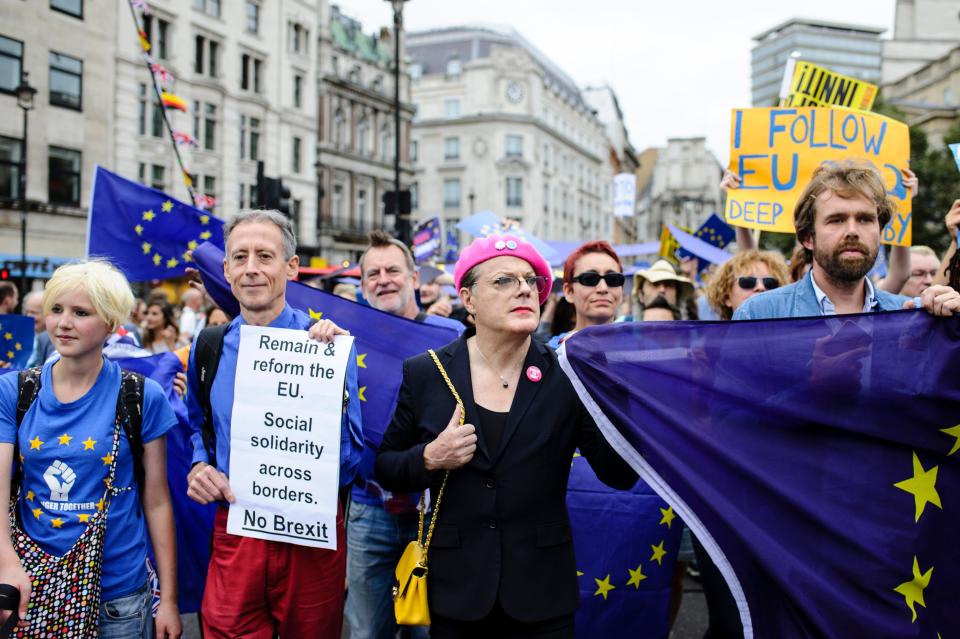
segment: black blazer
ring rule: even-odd
[[[615,488],[629,489],[638,476],[607,444],[561,368],[553,351],[532,339],[505,426],[500,451],[489,451],[482,431],[478,428],[478,450],[469,464],[450,473],[429,551],[429,601],[432,614],[464,621],[480,620],[491,612],[497,598],[507,615],[523,622],[541,621],[574,612],[578,599],[573,541],[565,497],[573,453],[578,447],[603,482]],[[404,361],[403,380],[395,413],[378,452],[375,469],[377,480],[390,491],[417,492],[429,487],[435,501],[444,471],[426,472],[422,449],[447,426],[457,403],[429,355],[425,353]],[[473,397],[466,339],[473,333],[472,328],[461,338],[436,352],[465,405],[466,422],[476,424],[477,412]],[[524,371],[533,364],[543,372],[540,382],[530,382]]]

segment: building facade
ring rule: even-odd
[[[875,84],[880,84],[883,46],[879,36],[886,30],[880,28],[809,20],[791,19],[754,37],[755,44],[751,52],[752,105],[760,107],[777,105],[786,62],[792,56],[826,67],[835,72],[857,78]]]
[[[942,147],[944,143],[944,134],[960,120],[960,46],[956,46],[944,55],[925,64],[899,80],[883,86],[883,95],[888,102],[905,112],[907,124],[920,126],[927,134],[930,145],[934,147]]]
[[[394,190],[395,125],[394,113],[393,34],[385,29],[378,34],[366,34],[359,23],[323,0],[321,4],[319,87],[319,124],[317,132],[317,157],[316,174],[325,197],[321,200],[321,213],[316,230],[320,237],[322,257],[329,262],[355,261],[367,243],[366,234],[373,228],[393,228],[396,221],[384,219],[382,199],[385,192]],[[410,125],[414,112],[409,93],[409,78],[401,65],[401,190],[409,186],[413,171],[409,156]]]
[[[407,34],[407,54],[410,60],[411,96],[418,109],[412,128],[411,153],[416,166],[414,193],[414,215],[420,219],[440,217],[448,229],[474,212],[488,210],[519,222],[526,231],[548,240],[611,239],[613,230],[608,144],[605,128],[574,82],[568,76],[514,30],[485,27],[455,27]]]
[[[882,79],[884,84],[905,80],[908,75],[918,71],[928,63],[946,56],[960,41],[960,0],[897,0],[893,38],[883,42],[883,67]]]
[[[94,168],[97,164],[112,165],[116,132],[112,125],[117,115],[112,98],[116,65],[111,44],[117,21],[122,15],[112,11],[93,11],[91,5],[78,0],[46,0],[39,2],[0,2],[0,259],[9,276],[19,278],[21,202],[20,183],[24,149],[23,113],[14,94],[24,72],[29,74],[28,83],[37,90],[28,119],[26,158],[27,241],[28,273],[48,278],[55,266],[85,254],[86,214]]]
[[[706,139],[702,137],[687,138],[669,138],[665,148],[644,151],[640,156],[641,170],[639,178],[636,242],[650,242],[659,240],[664,225],[669,223],[679,227],[695,230],[713,213],[723,214],[722,202],[719,184],[724,170],[716,158],[706,147]],[[649,162],[653,163],[652,170],[642,168]]]

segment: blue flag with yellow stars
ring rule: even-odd
[[[190,252],[206,241],[223,247],[223,222],[209,214],[177,200],[158,190],[130,181],[98,166],[95,173],[89,221],[87,254],[91,257],[103,257],[108,259],[132,281],[173,278],[183,275],[186,268],[193,266]]]
[[[806,637],[945,638],[960,636],[957,594],[960,590],[960,393],[960,319],[933,317],[921,310],[888,313],[764,321],[631,323],[587,328],[565,341],[560,353],[562,366],[608,440],[691,528],[723,575],[737,604],[745,637],[789,639]]]
[[[307,313],[314,320],[329,319],[351,332],[356,339],[359,393],[360,397],[364,440],[376,450],[392,417],[401,382],[403,360],[432,348],[438,348],[456,339],[459,333],[450,328],[413,321],[374,309],[369,306],[356,303],[297,282],[287,282],[286,301],[292,307]],[[196,262],[208,294],[230,316],[239,315],[239,307],[223,274],[224,251],[205,243],[195,253]]]
[[[21,315],[0,315],[0,367],[10,370],[24,369],[33,351],[34,333],[34,321],[32,317]]]
[[[456,262],[459,256],[459,242],[455,233],[452,229],[448,229],[446,233],[446,251],[444,257],[444,262],[447,264],[452,264]]]
[[[577,639],[634,639],[640,636],[652,639],[666,639],[669,633],[669,607],[671,587],[683,525],[670,506],[641,480],[629,491],[617,491],[600,482],[584,458],[578,455],[573,460],[568,484],[567,505],[574,537],[580,602],[575,621]]]
[[[707,219],[692,235],[710,245],[720,249],[724,248],[735,238],[735,230],[729,225],[717,213],[712,213]],[[698,272],[709,267],[710,262],[682,247],[677,250],[677,257],[681,260],[692,257],[698,257]]]

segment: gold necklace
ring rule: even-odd
[[[474,346],[475,344],[476,349],[485,363],[489,369],[495,373],[499,378],[501,382],[504,389],[509,388],[509,383],[507,379],[493,368],[489,361],[482,352],[479,347],[478,343],[475,341]]]

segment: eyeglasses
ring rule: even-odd
[[[512,293],[520,288],[521,282],[525,282],[531,290],[535,290],[541,295],[547,290],[548,284],[547,276],[530,276],[523,278],[512,276],[503,275],[498,277],[492,281],[493,288],[501,292],[508,292]]]
[[[738,279],[738,285],[741,289],[748,290],[753,290],[756,286],[758,279],[761,281],[766,290],[770,290],[778,288],[780,285],[779,281],[774,277],[766,277],[758,278],[754,276],[740,276]]]
[[[576,282],[587,287],[596,287],[599,283],[601,279],[605,282],[607,286],[611,288],[622,287],[625,282],[625,278],[624,274],[615,272],[609,272],[601,276],[598,272],[588,271],[572,278]]]

